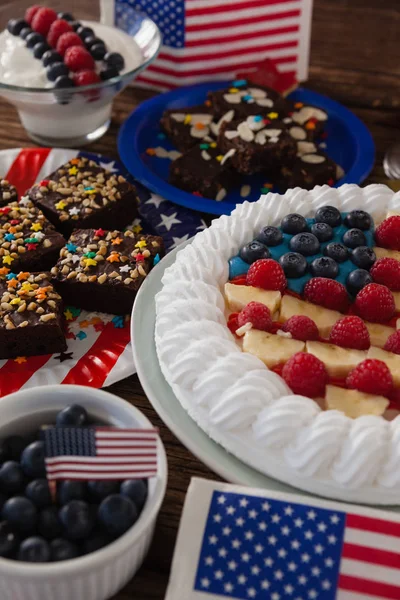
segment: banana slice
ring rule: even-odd
[[[331,344],[327,344],[320,342],[310,341],[306,343],[306,351],[320,359],[325,364],[328,374],[332,377],[345,378],[351,370],[361,362],[367,358],[367,352],[358,350],[344,348]]]
[[[286,362],[295,354],[304,350],[306,344],[300,341],[291,339],[261,331],[253,329],[245,333],[243,340],[243,350],[252,354],[264,362],[267,367],[271,368]]]
[[[339,387],[328,385],[326,388],[326,406],[328,410],[338,410],[342,412],[350,418],[356,418],[365,415],[374,415],[379,416],[383,414],[390,402],[385,397],[376,395],[367,394],[354,390],[344,389]]]
[[[260,302],[268,307],[272,314],[278,309],[281,301],[281,293],[278,291],[270,291],[250,286],[244,286],[226,283],[224,289],[226,299],[230,309],[233,311],[239,311],[246,306],[249,302],[254,301]]]
[[[294,315],[301,315],[310,317],[316,324],[322,337],[328,337],[331,330],[336,321],[345,316],[339,312],[315,305],[304,301],[289,295],[285,295],[282,299],[281,303],[279,319],[280,322],[284,322]]]

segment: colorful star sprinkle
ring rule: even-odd
[[[112,241],[112,245],[120,245],[123,241],[123,239],[118,237],[116,238]]]
[[[83,339],[87,338],[87,334],[83,331],[79,331],[76,335],[76,339],[77,338],[82,341]]]
[[[39,183],[39,185],[43,187],[47,187],[49,183],[49,180],[41,180]]]
[[[136,262],[139,262],[144,261],[144,257],[145,258],[143,254],[142,253],[138,253],[135,257]]]
[[[160,262],[160,258],[159,254],[156,254],[154,258],[153,263],[154,266]]]
[[[70,306],[66,308],[69,310],[74,317],[78,317],[81,313],[83,311],[79,308],[71,306]]]
[[[140,240],[135,244],[135,248],[143,248],[147,246],[147,244],[146,240]]]
[[[63,201],[61,200],[55,204],[55,208],[58,210],[62,210],[68,205]]]
[[[278,114],[277,112],[271,112],[266,115],[271,119],[277,119],[279,115]]]
[[[129,264],[122,266],[119,268],[120,273],[121,272],[129,272],[131,268]]]
[[[30,251],[36,250],[38,245],[37,243],[27,243],[26,246],[27,250]]]
[[[18,358],[17,356],[14,360],[17,364],[21,364],[27,362],[27,361],[26,357],[20,356]]]
[[[5,233],[4,239],[7,241],[11,241],[15,239],[15,235],[11,233],[7,233],[6,235]]]
[[[39,223],[34,223],[33,225],[32,223],[31,230],[32,230],[36,232],[40,231],[41,229],[42,231],[42,225]]]
[[[123,328],[124,326],[124,320],[125,322],[124,316],[115,316],[112,320],[112,322],[115,328]]]
[[[64,317],[65,315],[66,320],[73,320],[74,318],[74,317],[70,309],[67,308],[64,312]]]
[[[4,207],[0,209],[0,214],[8,214],[10,212],[11,208],[7,206]]]
[[[66,244],[66,247],[69,252],[74,253],[77,251],[77,246],[74,244],[70,242]]]
[[[115,252],[114,252],[110,254],[110,255],[106,260],[111,263],[116,262],[120,262],[119,255]]]
[[[187,125],[191,123],[192,119],[192,115],[188,114],[186,115],[185,115],[183,123],[185,124],[183,125]]]
[[[233,82],[232,84],[235,88],[244,87],[246,84],[247,86],[247,80],[245,79],[241,79]]]
[[[0,268],[0,276],[5,275],[10,272],[10,268],[9,270],[7,267],[4,267]]]
[[[79,158],[74,158],[70,160],[70,164],[75,165],[79,164],[80,161]]]
[[[18,275],[18,281],[22,281],[26,280],[29,276],[29,273],[27,272],[20,272]]]
[[[98,237],[103,237],[105,235],[105,231],[102,229],[100,228],[95,231],[95,235]]]
[[[91,194],[95,194],[97,193],[96,188],[95,190],[92,186],[88,186],[84,188],[85,193],[91,195]]]
[[[90,258],[85,258],[87,259],[83,259],[84,264],[88,267],[89,266],[97,266],[97,261],[94,260]]]
[[[85,259],[86,258],[90,258],[88,259],[95,258],[96,254],[96,252],[88,252],[83,255]]]
[[[143,229],[141,225],[138,224],[132,227],[132,231],[135,233],[140,233],[142,230]]]
[[[78,172],[78,170],[76,166],[74,166],[72,167],[68,170],[68,173],[71,175],[76,175]]]
[[[12,279],[7,282],[8,289],[9,288],[16,288],[18,285],[18,281],[16,279]]]
[[[17,279],[17,274],[11,272],[6,275],[6,278],[8,281],[13,279]]]
[[[9,255],[7,255],[3,257],[3,263],[6,264],[11,265],[11,264],[14,260],[14,258]]]
[[[20,304],[21,300],[20,298],[15,298],[10,301],[11,306],[12,305],[16,305]]]
[[[82,329],[86,329],[89,325],[90,324],[88,320],[84,320],[79,323],[79,324]]]

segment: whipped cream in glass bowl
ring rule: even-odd
[[[121,25],[125,30],[98,22],[98,7],[96,2],[81,2],[75,0],[64,3],[56,0],[46,3],[46,7],[52,8],[57,12],[65,10],[72,14],[82,25],[93,29],[94,35],[104,41],[108,52],[117,52],[123,56],[125,64],[119,75],[105,81],[85,86],[66,88],[55,88],[54,83],[48,80],[46,70],[41,60],[34,57],[32,49],[26,47],[25,41],[7,31],[7,21],[12,18],[23,18],[26,9],[34,3],[32,0],[15,0],[9,5],[0,8],[0,95],[13,104],[17,109],[21,122],[30,138],[40,144],[48,146],[77,147],[92,142],[101,137],[107,130],[110,124],[113,98],[156,58],[161,45],[161,35],[155,23],[150,19],[127,6],[125,10],[131,12]],[[99,72],[102,67],[100,62],[96,61],[95,71]],[[85,14],[84,6],[88,8]]]

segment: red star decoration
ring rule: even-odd
[[[100,228],[95,231],[95,235],[99,237],[103,237],[105,233],[105,231],[104,230]]]
[[[135,258],[137,263],[139,261],[144,261],[144,257],[145,258],[143,254],[139,253],[138,253]]]
[[[39,185],[42,186],[43,186],[47,187],[49,183],[49,180],[44,180],[40,181]]]
[[[36,249],[38,245],[37,243],[28,243],[27,242],[26,247],[28,251],[36,250]]]
[[[68,339],[76,339],[76,337],[74,333],[68,331],[66,332],[65,333],[65,337]]]
[[[10,212],[11,208],[6,206],[6,207],[1,208],[0,211],[1,214],[8,214]]]
[[[106,325],[102,322],[98,322],[100,323],[97,323],[93,326],[95,331],[98,332],[100,332],[104,330],[105,326]]]
[[[20,220],[18,219],[14,219],[10,221],[11,226],[12,225],[16,225],[20,223]]]

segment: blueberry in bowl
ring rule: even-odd
[[[5,416],[0,426],[0,578],[7,583],[5,588],[22,596],[26,585],[35,590],[36,597],[46,597],[43,588],[51,582],[54,597],[67,597],[76,600],[86,600],[84,592],[86,586],[95,585],[101,592],[96,598],[105,600],[116,593],[138,570],[151,541],[156,519],[165,492],[167,467],[163,445],[158,441],[158,468],[156,477],[107,481],[89,481],[65,480],[56,484],[56,493],[51,494],[46,476],[42,476],[43,456],[39,432],[44,424],[56,428],[108,426],[120,428],[151,428],[149,421],[133,406],[103,391],[73,385],[69,386],[51,386],[18,392],[0,399],[0,406]],[[10,600],[14,597],[7,592],[3,600]],[[75,583],[78,577],[82,583],[78,589]]]

